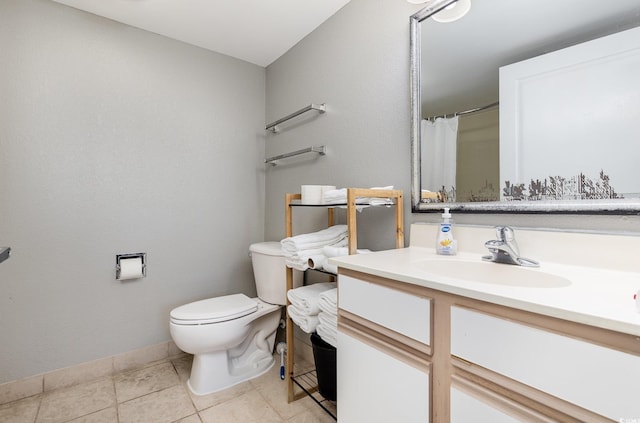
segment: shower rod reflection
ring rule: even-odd
[[[481,107],[475,108],[444,115],[433,116],[426,119],[432,121],[439,118],[451,118],[464,115],[471,114],[482,111],[490,109],[498,106],[500,102],[495,102]]]

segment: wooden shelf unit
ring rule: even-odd
[[[334,208],[346,206],[347,213],[348,241],[348,248],[349,254],[355,254],[357,250],[357,207],[361,204],[356,204],[358,198],[388,198],[394,200],[395,214],[395,248],[404,248],[404,229],[403,194],[402,190],[388,190],[353,188],[347,188],[347,202],[343,204],[333,204],[321,205],[327,208],[327,227],[334,226]],[[294,372],[294,324],[287,312],[286,322],[287,366],[286,379],[288,394],[288,402],[292,402],[308,395],[308,391],[314,392],[317,387],[295,393]],[[297,204],[295,200],[301,200],[301,193],[286,193],[285,198],[285,225],[286,237],[293,237],[293,226],[292,207],[319,207],[319,205],[313,205]],[[287,291],[293,288],[293,269],[287,267],[286,276]],[[291,304],[287,299],[287,305]]]

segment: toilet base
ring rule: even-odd
[[[207,374],[208,360],[197,360],[201,363],[197,366],[201,369],[194,374],[193,371],[187,383],[188,388],[193,394],[198,396],[210,394],[227,389],[231,387],[246,381],[260,376],[267,372],[273,367],[275,360],[272,355],[269,359],[265,359],[261,361],[254,367],[250,368],[247,366],[246,371],[235,375],[222,375],[218,374],[214,376],[206,378],[198,376]],[[193,366],[196,366],[196,358],[195,356]],[[211,371],[208,373],[217,373]],[[219,367],[214,368],[219,369]]]
[[[196,395],[204,395],[214,393],[259,376],[267,372],[275,362],[273,351],[280,316],[279,309],[259,318],[254,324],[254,331],[240,344],[232,349],[194,355],[191,373],[187,385],[192,393]]]

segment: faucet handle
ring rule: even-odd
[[[503,240],[508,242],[513,241],[515,241],[515,234],[514,230],[510,227],[509,226],[505,226],[503,227],[502,228],[502,232]]]
[[[515,233],[514,231],[511,227],[507,226],[503,226],[502,231],[503,241],[507,243],[511,248],[517,256],[520,256],[519,248],[515,238]]]

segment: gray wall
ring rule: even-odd
[[[284,233],[283,200],[285,192],[299,192],[300,184],[330,184],[344,187],[351,186],[366,187],[392,184],[405,191],[406,234],[411,222],[435,222],[441,220],[438,213],[410,214],[409,30],[409,16],[422,7],[398,0],[352,0],[348,5],[267,68],[267,120],[276,119],[310,102],[327,102],[328,113],[284,127],[281,134],[267,136],[267,153],[273,155],[315,144],[327,144],[330,154],[316,160],[298,161],[290,165],[267,170],[266,201],[266,237],[276,239]],[[622,231],[640,233],[640,218],[636,216],[532,215],[504,215],[456,214],[455,219],[457,223],[488,225],[505,224],[521,227],[535,227],[614,232]],[[392,214],[383,211],[363,212],[359,223],[359,247],[376,249],[392,247]],[[296,211],[299,216],[298,222],[312,214],[316,228],[325,222],[310,212]],[[299,229],[310,229],[310,224]]]
[[[170,340],[167,315],[173,307],[200,298],[235,292],[255,293],[248,251],[249,244],[264,239],[264,173],[265,69],[44,0],[3,0],[0,4],[0,244],[13,247],[13,257],[0,265],[0,383]],[[146,251],[148,258],[148,277],[128,282],[115,281],[115,254]]]

